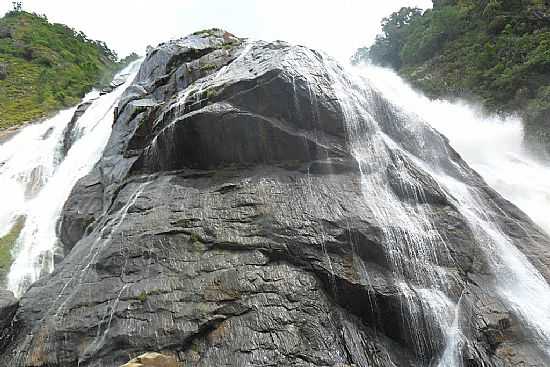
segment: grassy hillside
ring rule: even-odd
[[[416,86],[432,97],[460,97],[480,101],[489,111],[505,113],[520,112],[526,122],[527,137],[532,141],[538,141],[550,148],[550,0],[434,0],[434,8],[423,12],[418,9],[404,8],[385,19],[383,23],[383,32],[372,47],[359,50],[354,57],[354,61],[369,59],[376,63],[392,67]]]
[[[13,11],[0,18],[0,129],[18,125],[24,122],[42,117],[53,111],[77,103],[84,94],[96,85],[101,85],[108,82],[114,73],[121,65],[117,60],[117,55],[102,42],[89,40],[84,34],[61,24],[51,24],[45,17],[21,11]]]

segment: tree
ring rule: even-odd
[[[382,28],[384,33],[386,37],[390,37],[404,27],[408,25],[418,16],[422,15],[422,11],[418,8],[404,7],[397,12],[392,13],[389,17],[384,18],[382,22]]]
[[[382,26],[382,34],[378,35],[374,45],[368,51],[369,58],[375,63],[385,66],[389,66],[395,69],[401,68],[401,61],[400,52],[405,42],[405,38],[407,34],[406,28],[413,22],[421,16],[422,12],[420,8],[403,7],[398,11],[383,19]]]
[[[22,1],[14,1],[12,2],[13,8],[13,12],[21,12],[23,7],[23,5]]]

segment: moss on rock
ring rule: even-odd
[[[16,241],[24,226],[24,217],[19,217],[9,232],[4,236],[0,238],[0,285],[4,283],[6,279],[7,274],[13,261],[12,251],[16,243]]]

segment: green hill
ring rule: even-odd
[[[385,19],[383,23],[383,33],[378,36],[374,45],[359,50],[354,57],[355,62],[369,59],[378,64],[391,67],[431,97],[457,97],[480,101],[490,112],[507,113],[520,112],[526,124],[526,136],[530,142],[542,142],[548,150],[550,142],[550,0],[434,0],[433,8],[423,12],[418,9],[404,8]]]
[[[84,34],[61,24],[50,24],[46,17],[22,11],[13,11],[0,18],[0,129],[18,125],[27,121],[38,119],[58,109],[76,104],[84,94],[94,86],[100,86],[108,82],[116,70],[120,68],[123,62],[118,62],[116,54],[102,42],[89,40]]]

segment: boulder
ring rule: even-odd
[[[92,104],[93,103],[93,99],[81,103],[78,105],[69,123],[66,127],[63,133],[63,142],[61,154],[60,159],[66,156],[66,155],[76,140],[81,137],[81,132],[77,127],[77,122]]]
[[[175,359],[176,358],[166,356],[159,353],[146,353],[131,360],[126,364],[125,364],[120,367],[182,367]]]
[[[101,89],[100,94],[100,95],[104,95],[112,92],[113,91],[117,88],[123,85],[126,81],[129,75],[130,74],[123,74],[115,77],[109,85]]]

